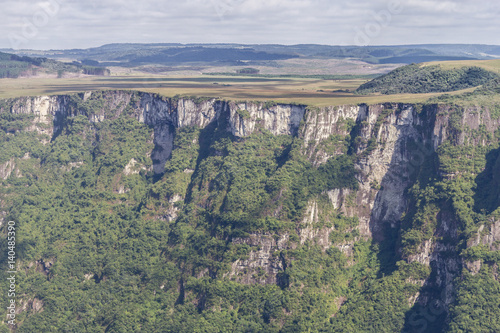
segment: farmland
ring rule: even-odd
[[[237,100],[271,100],[283,102],[292,102],[318,106],[365,103],[369,104],[389,101],[394,102],[422,102],[441,93],[425,94],[402,94],[390,96],[378,95],[362,96],[351,93],[368,79],[343,79],[339,80],[289,77],[285,78],[232,76],[165,76],[143,75],[130,76],[123,75],[108,77],[52,78],[34,78],[0,79],[0,98],[11,98],[23,96],[50,95],[62,94],[93,90],[136,90],[157,93],[167,96],[181,95],[215,97]]]

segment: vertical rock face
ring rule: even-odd
[[[499,220],[492,223],[488,226],[482,225],[478,230],[474,238],[468,241],[468,247],[471,247],[479,245],[485,245],[491,250],[495,251],[500,250],[500,220]]]
[[[381,226],[387,223],[392,224],[399,220],[406,207],[404,192],[410,183],[410,173],[423,162],[424,158],[434,151],[429,148],[425,148],[427,137],[418,127],[422,126],[422,121],[412,105],[370,105],[330,107],[312,110],[305,115],[305,125],[300,134],[304,139],[306,153],[315,165],[323,164],[332,156],[344,153],[340,148],[333,151],[328,152],[319,147],[321,143],[331,137],[343,138],[347,135],[352,134],[350,140],[359,140],[356,153],[363,157],[358,160],[355,167],[359,171],[358,175],[359,187],[353,204],[346,204],[347,194],[353,195],[348,191],[340,191],[329,193],[334,207],[341,207],[344,214],[358,217],[360,221],[360,234],[368,238],[374,237],[381,239]],[[409,149],[409,144],[418,143],[418,150]],[[349,134],[348,121],[356,125]]]
[[[187,126],[191,126],[203,128],[219,117],[222,105],[223,104],[214,99],[207,100],[199,103],[195,101],[187,99],[180,99],[177,104],[176,115],[176,121],[175,126],[178,128]]]
[[[500,251],[500,220],[488,221],[491,223],[488,225],[481,225],[476,233],[467,243],[467,247],[470,248],[482,245],[491,251]],[[476,260],[472,261],[465,261],[465,267],[473,274],[477,274],[481,268],[482,264],[481,260]],[[496,269],[498,272],[498,263]]]
[[[417,262],[432,268],[433,277],[425,281],[425,286],[438,289],[442,291],[438,299],[433,299],[446,307],[454,301],[454,291],[456,279],[461,274],[463,266],[468,269],[474,274],[478,272],[481,267],[481,261],[463,262],[458,248],[463,222],[455,211],[448,207],[439,207],[438,213],[431,217],[436,219],[437,223],[432,238],[424,240],[419,246],[417,251],[404,259],[409,262]],[[475,107],[466,107],[459,111],[448,105],[435,105],[432,110],[423,121],[423,127],[427,128],[426,139],[436,151],[444,143],[452,147],[462,147],[465,152],[467,146],[481,149],[491,144],[491,139],[500,126],[499,119],[492,119],[490,112],[487,108]],[[483,244],[490,250],[494,251],[498,249],[495,245],[495,241],[500,239],[497,228],[498,224],[492,219],[488,225],[481,225],[475,237],[470,238],[467,244],[468,248]],[[448,170],[444,168],[437,169],[437,176],[444,182],[449,183],[458,178],[462,177],[461,172],[474,177],[474,170],[466,170],[467,161],[459,162],[465,166],[458,166],[456,170]],[[434,296],[424,292],[419,297],[418,301],[422,304],[429,304]],[[455,158],[471,158],[461,154]]]
[[[300,122],[303,118],[305,113],[305,106],[299,105],[290,105],[280,104],[266,107],[266,105],[262,103],[243,102],[239,103],[233,102],[229,102],[229,127],[232,134],[239,137],[244,137],[253,133],[256,129],[259,126],[275,135],[296,135]]]
[[[66,98],[63,96],[40,96],[38,97],[25,97],[14,100],[10,112],[16,114],[31,114],[35,115],[35,119],[33,121],[33,125],[27,130],[35,131],[52,137],[54,133],[58,130],[55,119],[60,115],[64,114],[67,106]],[[37,126],[37,124],[50,125],[48,126]],[[55,126],[50,126],[53,122]]]
[[[409,208],[409,198],[406,190],[414,184],[418,172],[426,161],[432,159],[436,151],[445,141],[453,146],[469,145],[482,147],[488,144],[487,135],[480,135],[476,133],[488,133],[492,138],[494,133],[500,126],[499,120],[493,120],[488,111],[477,107],[466,108],[462,113],[446,105],[429,105],[422,110],[413,105],[394,105],[387,104],[381,105],[325,108],[308,112],[305,116],[305,124],[300,134],[304,138],[306,154],[316,166],[325,163],[330,157],[343,153],[342,149],[324,150],[320,142],[333,138],[340,139],[349,134],[343,125],[348,119],[357,123],[351,132],[351,140],[357,140],[351,147],[359,158],[356,163],[358,172],[359,189],[355,194],[346,189],[336,189],[327,192],[333,208],[344,215],[359,217],[359,233],[367,239],[383,240],[385,226],[398,228],[402,216]],[[433,273],[428,280],[419,281],[419,284],[443,290],[438,301],[446,307],[454,301],[454,282],[462,269],[461,259],[456,247],[459,241],[459,218],[445,209],[436,216],[437,224],[432,238],[423,240],[417,252],[404,258],[408,262],[417,262],[430,267]],[[301,232],[301,242],[312,240],[319,245],[324,243],[325,235],[332,231],[325,228],[319,230],[314,228],[318,208],[314,200],[308,204],[304,226]],[[498,250],[499,237],[496,222],[481,228],[476,239],[468,244],[469,247],[484,244],[491,250]],[[413,300],[423,304],[430,304],[435,296],[425,292],[415,296]],[[472,272],[477,272],[481,266],[481,261],[465,263]],[[452,179],[458,175],[441,170],[439,176],[446,180]],[[333,244],[349,254],[351,244]],[[467,130],[457,130],[456,126]]]
[[[152,94],[144,94],[140,101],[140,106],[141,112],[138,120],[147,124],[151,124],[172,123],[172,124],[176,121],[174,117],[175,117],[170,99],[164,99],[160,97],[156,96]]]
[[[300,244],[306,243],[306,241],[310,240],[321,247],[324,251],[331,247],[331,243],[329,237],[331,232],[335,230],[335,227],[319,228],[315,228],[315,224],[319,223],[319,215],[318,217],[319,210],[317,202],[313,200],[309,204],[306,210],[305,216],[302,222],[302,229],[299,230]]]
[[[357,164],[360,171],[360,190],[356,201],[364,208],[370,208],[366,212],[370,216],[363,216],[360,220],[362,234],[367,234],[377,239],[382,239],[382,226],[388,222],[393,226],[401,217],[407,205],[404,192],[411,182],[410,175],[412,166],[419,167],[418,163],[422,163],[426,156],[432,153],[432,150],[425,150],[423,144],[426,140],[416,128],[419,123],[419,119],[413,106],[403,105],[398,111],[396,106],[385,106],[395,109],[383,121],[377,130],[376,123],[381,121],[383,109],[379,107],[369,108],[367,116],[368,125],[361,135],[363,139],[369,140],[372,133],[376,138],[377,144],[373,150],[366,158]],[[413,151],[408,148],[411,143],[420,143],[420,151]],[[415,161],[415,154],[423,155],[421,160]]]
[[[111,116],[106,110],[117,110],[112,116],[120,114],[128,104],[133,107],[137,119],[153,127],[155,148],[151,153],[155,173],[162,173],[165,163],[171,155],[176,128],[191,126],[203,128],[214,121],[228,120],[228,130],[236,136],[243,137],[250,135],[259,127],[277,135],[298,135],[303,138],[306,154],[315,165],[323,164],[332,156],[344,153],[341,148],[328,152],[319,147],[322,142],[335,135],[342,137],[353,134],[362,142],[356,146],[356,153],[365,156],[356,163],[360,188],[356,194],[355,205],[345,205],[347,191],[330,194],[335,207],[341,207],[346,215],[359,217],[361,235],[368,237],[379,237],[380,226],[385,223],[394,224],[400,217],[407,205],[403,191],[408,187],[410,175],[434,149],[453,134],[448,127],[448,107],[443,107],[424,117],[418,114],[412,105],[349,105],[311,109],[307,113],[304,105],[267,104],[256,102],[230,102],[213,99],[196,100],[164,98],[150,93],[139,93],[133,102],[133,92],[115,91],[106,95],[107,105],[90,114],[87,110],[73,106],[68,96],[46,96],[16,99],[12,104],[10,112],[20,114],[35,114],[35,123],[54,124],[43,131],[52,136],[58,130],[65,118],[82,114],[88,116],[91,121],[101,121]],[[499,126],[491,119],[478,116],[478,110],[470,110],[463,119],[473,130],[483,124],[489,131]],[[91,99],[93,93],[89,92],[79,96],[85,103]],[[347,122],[357,125],[357,133],[351,133]],[[466,139],[463,133],[456,139],[462,142]],[[5,164],[3,174],[7,174],[10,168]],[[375,144],[369,147],[369,139],[375,139]],[[408,147],[413,143],[417,143],[417,149]],[[303,119],[305,125],[299,130],[299,125]],[[392,110],[384,114],[384,110]]]
[[[46,123],[53,120],[55,133],[66,117],[86,114],[91,121],[101,121],[109,117],[115,117],[124,111],[127,104],[133,108],[136,118],[154,128],[154,148],[151,153],[154,173],[162,174],[165,163],[170,157],[177,128],[191,126],[203,128],[213,122],[227,120],[228,131],[239,137],[249,136],[259,128],[266,130],[275,135],[299,135],[303,140],[306,154],[316,166],[326,162],[332,156],[345,153],[341,147],[333,151],[327,151],[320,147],[321,143],[333,136],[344,137],[350,134],[359,138],[360,142],[356,147],[356,153],[365,156],[357,161],[359,189],[355,194],[345,190],[329,194],[333,205],[349,216],[356,216],[360,219],[359,232],[364,237],[382,238],[381,225],[394,224],[401,216],[406,206],[404,191],[409,186],[409,177],[414,152],[408,149],[409,142],[425,142],[428,138],[416,128],[424,125],[412,105],[375,105],[341,106],[310,109],[306,113],[306,106],[299,105],[271,104],[252,102],[230,102],[213,99],[196,100],[164,98],[154,94],[117,91],[105,95],[106,105],[92,112],[72,104],[67,96],[40,97],[20,99],[14,103],[11,112],[18,113],[32,113],[38,116],[40,121]],[[434,129],[433,144],[438,146],[447,134],[443,129]],[[92,92],[79,96],[86,103],[92,99]],[[300,122],[304,120],[304,126],[299,130]],[[370,139],[375,139],[375,144],[369,145]],[[420,155],[429,153],[429,151],[419,151]],[[117,111],[107,114],[108,109]]]
[[[4,179],[4,180],[8,178],[12,173],[15,169],[16,166],[15,163],[14,159],[10,159],[10,160],[2,164],[0,164],[0,178]]]
[[[310,109],[305,115],[304,120],[305,125],[301,131],[300,135],[304,140],[304,145],[307,150],[307,155],[316,165],[324,163],[333,155],[323,151],[317,151],[319,144],[333,135],[345,136],[349,134],[348,121],[354,122],[358,120],[366,118],[366,114],[369,108],[365,105],[355,106],[343,106],[319,108]],[[334,154],[342,154],[342,151],[338,150]]]
[[[200,102],[188,99],[177,99],[165,98],[152,94],[141,94],[140,107],[139,113],[142,115],[138,119],[149,125],[154,125],[160,123],[167,123],[171,124],[176,128],[188,126],[193,126],[203,128],[219,117],[222,104],[216,99],[208,99]]]
[[[109,118],[115,118],[124,112],[127,106],[133,108],[136,119],[154,128],[154,138],[155,148],[152,154],[155,173],[163,173],[164,165],[172,152],[176,129],[189,126],[204,128],[212,122],[228,119],[228,130],[236,136],[243,137],[250,135],[258,128],[264,129],[275,135],[295,135],[305,114],[305,106],[280,104],[268,106],[264,103],[254,102],[246,102],[240,103],[224,101],[212,98],[195,100],[187,98],[165,98],[151,93],[137,93],[122,91],[100,92],[99,97],[105,100],[105,104],[91,110],[88,105],[96,93],[90,92],[83,93],[72,99],[68,96],[46,96],[21,98],[13,101],[10,112],[20,114],[32,114],[36,115],[35,123],[52,124],[47,131],[42,128],[34,127],[32,129],[48,134],[51,138],[61,129],[66,118],[81,115],[87,116],[91,122],[100,122]],[[81,104],[76,103],[74,99],[81,100]]]
[[[12,108],[12,113],[21,114],[34,114],[39,122],[42,122],[47,124],[50,123],[50,117],[56,114],[64,111],[65,105],[65,98],[62,96],[42,96],[38,97],[32,97],[20,98],[14,101]]]

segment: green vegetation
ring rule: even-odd
[[[252,68],[245,68],[237,70],[237,73],[242,74],[258,74],[260,71],[258,69]]]
[[[403,105],[385,105],[371,128],[371,139],[360,143],[359,134],[367,131],[368,122],[339,119],[338,128],[346,135],[332,134],[316,147],[331,156],[318,166],[306,156],[304,137],[272,134],[257,124],[255,133],[242,139],[228,133],[227,114],[202,129],[188,126],[174,129],[173,151],[163,174],[152,174],[153,128],[137,121],[138,93],[132,93],[129,105],[116,96],[116,92],[104,91],[85,96],[81,94],[66,96],[67,117],[55,119],[59,130],[50,137],[42,132],[48,127],[31,114],[11,114],[12,100],[0,101],[0,165],[14,165],[11,174],[0,180],[0,202],[5,221],[14,220],[18,228],[18,298],[26,308],[18,314],[18,332],[414,332],[425,326],[429,332],[499,331],[498,283],[495,276],[500,254],[488,246],[466,247],[482,225],[487,231],[498,208],[499,133],[483,126],[473,131],[462,119],[472,111],[461,106],[418,105],[418,123],[440,112],[449,138],[435,151],[430,148],[412,169],[403,172],[410,187],[404,191],[409,204],[402,219],[382,227],[383,239],[373,240],[361,236],[360,218],[345,213],[367,208],[356,202],[359,189],[383,190],[387,180],[360,185],[359,166],[381,143],[373,138],[391,118],[401,113]],[[439,242],[442,246],[432,254],[437,260],[480,261],[482,270],[476,275],[462,272],[461,264],[454,270],[456,297],[450,305],[448,321],[444,310],[431,317],[423,315],[415,295],[431,301],[442,301],[440,285],[436,281],[438,264],[426,265],[410,258],[421,252],[426,241]],[[424,145],[416,136],[406,140],[403,145],[409,157],[420,154]],[[0,230],[0,265],[5,268],[7,243],[4,223]],[[343,190],[346,209],[335,209],[329,191]],[[0,290],[6,289],[6,270],[0,270]],[[492,111],[486,107],[475,111],[483,116]],[[322,244],[308,236],[318,233]],[[0,306],[6,308],[7,298],[0,298]]]
[[[335,299],[346,293],[348,281],[363,278],[356,270],[365,266],[369,244],[358,241],[355,269],[349,270],[346,256],[334,247],[325,252],[312,243],[279,253],[290,268],[281,272],[278,285],[247,285],[240,283],[237,277],[226,277],[234,261],[246,258],[261,245],[236,244],[229,241],[252,233],[291,234],[290,239],[298,240],[297,229],[309,200],[320,197],[325,190],[335,188],[357,188],[352,156],[338,156],[316,169],[302,154],[300,140],[289,136],[274,136],[263,130],[245,139],[229,136],[224,123],[220,128],[208,127],[202,130],[189,127],[176,130],[173,154],[160,178],[149,172],[152,129],[138,122],[129,106],[119,105],[110,110],[113,100],[110,92],[99,92],[84,100],[82,95],[72,95],[67,98],[69,112],[80,115],[62,120],[62,128],[52,139],[31,130],[33,115],[11,115],[9,101],[3,102],[1,117],[3,162],[11,159],[22,175],[13,174],[3,181],[0,194],[5,201],[6,219],[17,222],[19,263],[18,288],[23,291],[22,300],[43,303],[41,312],[32,307],[18,315],[19,332],[80,331],[102,332],[143,331],[191,332],[196,331],[278,331],[285,327],[317,330],[326,323],[332,311],[336,311]],[[337,216],[330,221],[340,230],[355,227],[358,220]],[[133,158],[142,168],[138,173],[126,175],[122,171]],[[170,209],[177,209],[180,217],[168,223],[162,216]],[[6,240],[1,237],[1,265],[5,264]],[[255,271],[253,279],[266,278],[267,271]],[[105,115],[104,120],[95,123],[89,122],[97,115]],[[311,320],[302,316],[314,308]],[[169,203],[175,196],[181,196],[185,200]],[[331,206],[328,200],[322,200],[327,212]],[[5,273],[3,269],[1,287],[5,286]],[[311,286],[303,291],[303,282]],[[284,309],[293,315],[284,315]]]
[[[446,70],[442,69],[439,65],[431,66],[424,66],[421,64],[411,64],[394,70],[386,75],[381,76],[361,85],[355,92],[361,94],[377,93],[386,94],[418,93],[447,92],[465,89],[481,85],[498,78],[497,74],[488,71],[480,67],[465,67]]]
[[[478,274],[474,275],[467,272],[458,284],[457,296],[457,300],[451,310],[450,315],[451,319],[448,332],[458,333],[467,332],[493,332],[498,331],[500,324],[500,284],[498,280],[494,278],[491,268],[484,266]]]
[[[32,66],[40,66],[43,60],[39,58],[37,59],[33,59],[26,57],[22,57],[15,55],[0,52],[0,78],[16,78],[21,74],[26,72],[32,68]]]
[[[82,72],[83,74],[92,75],[109,75],[110,73],[109,69],[97,66],[83,65],[79,62],[75,62],[68,64],[45,58],[33,58],[5,53],[0,52],[0,78],[17,78],[22,75],[35,75],[40,72],[45,72],[50,74],[57,73],[58,77],[62,77],[65,72],[76,73]]]
[[[487,82],[481,86],[471,91],[455,95],[445,94],[429,99],[429,103],[451,104],[475,108],[478,106],[489,109],[492,120],[496,120],[500,118],[500,79],[494,79]]]
[[[494,45],[462,44],[435,44],[391,46],[344,46],[303,44],[299,45],[259,44],[189,44],[167,43],[114,43],[95,48],[76,50],[57,50],[56,56],[63,58],[75,57],[79,59],[90,59],[102,61],[121,62],[128,65],[140,62],[176,64],[176,63],[193,62],[197,64],[213,62],[228,62],[244,66],[248,60],[266,60],[287,59],[299,56],[303,59],[340,59],[351,58],[374,64],[379,63],[383,64],[392,63],[398,64],[431,61],[488,59],[493,55],[499,55],[498,48]],[[53,56],[55,52],[36,51],[41,57],[49,54]]]

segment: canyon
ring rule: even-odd
[[[411,214],[425,206],[424,201],[416,198],[411,189],[438,186],[431,182],[451,183],[467,174],[467,170],[448,170],[442,166],[443,147],[480,147],[470,158],[482,151],[483,157],[496,152],[495,137],[500,128],[500,119],[495,118],[490,108],[478,106],[462,107],[446,104],[409,104],[397,103],[346,105],[323,107],[255,101],[232,101],[210,98],[175,97],[169,98],[149,93],[128,91],[98,91],[71,95],[28,97],[0,101],[0,112],[16,115],[30,115],[30,124],[23,130],[36,134],[42,145],[50,145],[58,136],[63,135],[69,119],[81,116],[96,125],[124,116],[150,127],[152,135],[147,139],[152,148],[147,154],[150,165],[132,158],[120,172],[117,182],[140,173],[150,172],[160,179],[165,173],[165,166],[177,148],[176,137],[183,128],[194,128],[212,135],[216,129],[226,133],[236,142],[242,142],[251,137],[262,135],[293,137],[298,143],[300,153],[315,169],[325,165],[330,160],[348,154],[353,157],[357,188],[328,188],[321,194],[328,202],[312,195],[293,229],[282,231],[252,231],[241,237],[228,237],[224,241],[249,248],[248,254],[232,261],[227,269],[220,275],[210,267],[196,271],[197,279],[208,277],[231,280],[244,285],[285,285],[283,278],[293,261],[282,253],[300,246],[316,246],[324,252],[337,248],[352,266],[355,262],[356,243],[362,241],[377,244],[392,243],[393,261],[402,261],[409,265],[418,263],[432,272],[424,278],[409,278],[410,283],[418,286],[418,291],[406,297],[410,307],[428,307],[437,302],[442,306],[445,317],[456,298],[457,278],[461,278],[463,268],[473,275],[479,272],[485,260],[476,257],[466,258],[462,252],[480,245],[491,251],[498,251],[500,220],[491,213],[486,221],[476,224],[465,234],[461,214],[454,205],[447,204],[425,213],[430,221],[424,223],[430,230],[420,233],[418,240],[409,245],[404,241],[411,230],[420,228]],[[204,156],[215,154],[204,150],[200,137],[193,141],[201,146],[195,168],[181,170],[188,180],[187,185],[159,199],[163,205],[156,218],[174,225],[194,197],[195,179]],[[0,179],[25,177],[18,165],[31,159],[41,165],[44,161],[23,151],[22,157],[10,157],[0,165]],[[355,224],[341,230],[335,227],[332,214],[357,220]],[[124,182],[114,186],[115,193],[122,194],[133,189]],[[65,170],[74,170],[87,162],[75,160],[68,164]],[[332,238],[335,231],[354,235],[344,239]],[[2,202],[2,217],[10,213],[6,198]],[[491,264],[494,278],[498,280],[498,264]],[[210,207],[211,201],[196,201],[197,206]],[[185,278],[180,278],[178,291],[183,294]],[[340,310],[345,300],[340,297],[336,301]],[[281,216],[281,208],[277,207],[272,216]],[[203,300],[197,300],[198,308],[203,309]],[[476,171],[468,173],[470,177],[477,177]],[[42,310],[38,300],[36,312]]]

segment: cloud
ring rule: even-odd
[[[362,0],[354,2],[347,0],[195,0],[178,1],[168,0],[88,0],[84,2],[79,0],[47,0],[33,2],[25,0],[4,0],[0,17],[1,27],[0,48],[12,48],[12,36],[20,37],[22,41],[17,47],[42,49],[71,48],[86,48],[114,42],[208,42],[263,43],[297,44],[302,43],[333,44],[353,44],[358,30],[363,31],[367,25],[377,23],[376,14],[387,11],[392,0]],[[500,5],[496,1],[486,0],[480,3],[472,0],[398,0],[403,9],[401,13],[392,15],[388,24],[379,27],[377,34],[370,37],[369,44],[452,43],[474,43],[499,44],[500,39],[497,35],[500,25],[496,18],[500,12]],[[42,20],[45,6],[53,5],[55,1],[60,4],[56,15],[51,15],[46,22]],[[26,38],[26,30],[30,23],[37,31]]]

